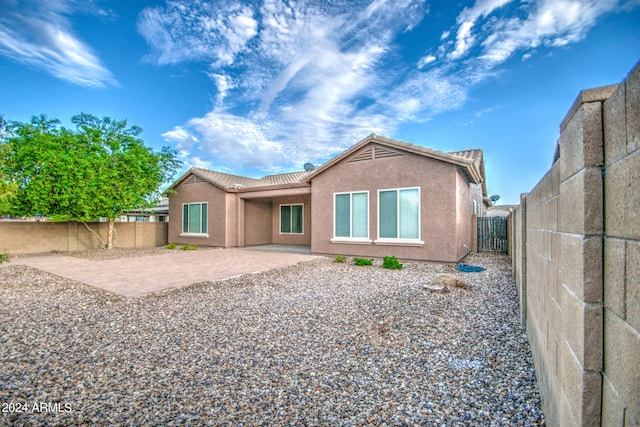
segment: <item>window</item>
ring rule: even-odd
[[[303,234],[303,204],[293,204],[289,205],[280,205],[280,234]]]
[[[402,189],[378,190],[379,209],[378,224],[378,236],[382,244],[385,240],[413,240],[417,242],[420,238],[420,188],[406,188]]]
[[[351,192],[349,193],[336,193],[334,196],[334,240],[342,240],[346,239],[359,240],[364,243],[368,243],[369,233],[369,192]]]
[[[183,219],[182,234],[207,235],[207,209],[208,205],[205,201],[204,203],[197,203],[183,204]]]

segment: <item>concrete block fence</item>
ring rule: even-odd
[[[47,252],[52,251],[72,251],[90,249],[98,249],[102,247],[101,241],[82,224],[75,222],[63,222],[59,223],[51,222],[19,221],[0,221],[0,253],[7,253],[11,255],[16,255]],[[168,242],[168,222],[118,222],[115,224],[116,234],[113,247],[120,248],[139,248],[163,246]],[[88,223],[90,227],[98,232],[102,238],[106,241],[108,223]]]
[[[557,151],[559,155],[551,168],[533,190],[521,196],[521,202],[510,218],[512,266],[520,297],[522,322],[529,336],[546,418],[549,426],[640,426],[640,62],[620,84],[582,91],[561,123]]]

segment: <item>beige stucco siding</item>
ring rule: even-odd
[[[314,208],[312,214],[312,249],[313,253],[342,254],[356,256],[377,256],[394,255],[400,258],[442,261],[455,261],[459,260],[458,221],[463,212],[458,212],[458,202],[457,197],[458,172],[456,166],[440,161],[407,153],[392,157],[376,158],[371,160],[351,161],[360,157],[365,148],[313,178],[311,202]],[[369,191],[369,239],[375,241],[378,237],[378,190],[408,187],[419,187],[421,208],[420,225],[420,239],[425,243],[421,246],[389,246],[372,243],[360,244],[331,243],[334,232],[334,194],[338,192]]]
[[[472,202],[476,189],[472,188],[464,176],[457,169],[456,178],[457,185],[456,202],[456,244],[455,249],[457,259],[460,259],[466,255],[468,250],[472,247],[472,218],[473,204]],[[483,206],[481,202],[478,206]],[[478,187],[477,184],[472,187]]]
[[[270,199],[258,199],[254,200],[244,200],[244,242],[245,246],[268,244],[272,243],[272,217],[273,205]]]
[[[273,199],[272,218],[272,243],[276,244],[311,245],[311,194],[277,197]],[[280,233],[280,206],[284,204],[303,204],[303,234],[284,234]]]
[[[193,243],[198,245],[213,246],[226,246],[226,218],[227,213],[226,202],[226,192],[206,182],[187,183],[183,182],[175,188],[176,194],[169,194],[169,214],[171,219],[169,223],[169,242],[179,244],[186,244]],[[209,237],[181,237],[183,220],[183,203],[197,203],[199,202],[207,202],[208,216],[207,227]]]

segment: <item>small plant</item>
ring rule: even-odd
[[[0,253],[0,263],[7,262],[9,261],[9,255],[6,253]]]
[[[197,248],[198,248],[196,244],[187,244],[180,246],[181,251],[182,250],[197,250]]]
[[[345,263],[346,261],[346,256],[337,254],[335,256],[335,262],[338,263]]]
[[[391,269],[401,269],[403,268],[403,264],[399,262],[396,256],[385,256],[383,259],[383,263],[382,267],[384,268]]]
[[[354,265],[359,266],[369,266],[373,265],[373,259],[363,258],[353,258]]]
[[[176,244],[174,243],[170,243],[166,245],[163,247],[166,249],[174,249],[176,248]]]

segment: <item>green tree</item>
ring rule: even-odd
[[[58,120],[47,120],[45,116],[33,117],[30,123],[10,123],[9,136],[1,143],[6,172],[10,181],[16,184],[15,198],[11,212],[20,215],[40,214],[56,221],[77,220],[89,228],[87,222],[96,220],[101,217],[107,219],[108,229],[106,242],[92,229],[108,250],[113,247],[115,220],[123,212],[137,208],[150,206],[160,198],[162,185],[170,179],[180,164],[173,149],[165,147],[159,153],[145,146],[139,136],[143,129],[135,126],[127,127],[126,121],[118,121],[105,117],[101,119],[89,114],[81,114],[71,118],[77,129],[71,130],[59,126]]]
[[[7,135],[7,130],[6,126],[7,124],[2,115],[0,115],[0,215],[4,214],[9,212],[11,208],[17,186],[14,181],[12,182],[6,171],[4,157],[5,159],[6,146],[4,142]]]

